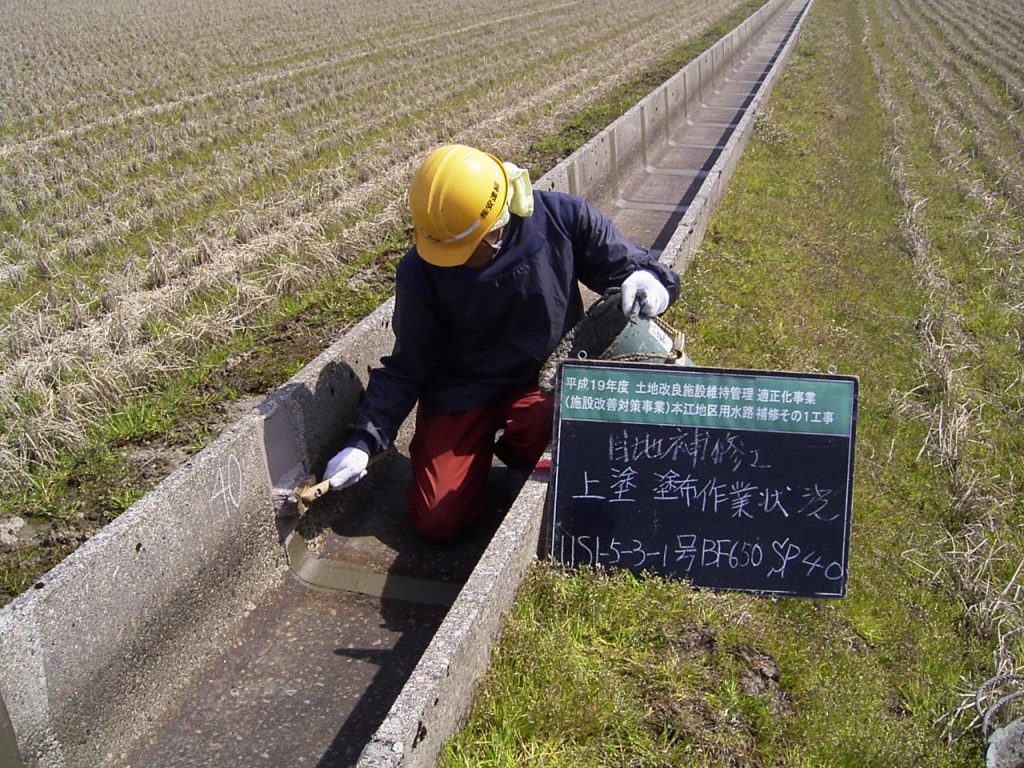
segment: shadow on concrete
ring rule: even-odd
[[[377,670],[371,681],[339,727],[330,745],[316,764],[320,768],[345,768],[356,765],[363,747],[368,743],[388,712],[446,614],[446,609],[435,606],[416,605],[401,601],[383,600],[381,604],[381,622],[387,630],[398,633],[398,640],[389,648],[373,648],[342,646],[335,649],[335,655],[370,663],[376,665]]]
[[[344,439],[344,425],[348,423],[362,399],[364,392],[362,382],[352,368],[345,363],[334,361],[325,365],[320,371],[313,390],[304,382],[290,382],[266,399],[256,410],[263,418],[263,447],[267,481],[279,513],[277,494],[298,487],[306,477],[325,465],[327,459],[339,449]],[[291,515],[276,519],[279,538],[282,543],[297,523],[297,518]]]
[[[400,447],[373,459],[367,477],[350,488],[330,492],[312,504],[304,517],[275,515],[279,539],[288,546],[293,573],[307,589],[324,594],[329,612],[332,592],[337,593],[339,609],[344,602],[348,624],[338,621],[339,634],[333,645],[333,654],[370,668],[366,683],[349,692],[353,704],[331,710],[343,721],[318,723],[316,730],[335,734],[317,764],[325,768],[355,765],[362,749],[383,720],[510,506],[504,467],[496,467],[487,485],[481,516],[461,538],[449,544],[434,544],[422,538],[411,522],[406,501],[410,479],[410,462]],[[262,404],[267,478],[272,491],[297,488],[309,475],[318,479],[328,459],[343,446],[347,426],[364,395],[361,381],[349,365],[334,361],[322,368],[313,388],[302,382],[289,383]],[[369,595],[359,600],[348,600],[351,594]],[[397,441],[401,447],[409,436],[404,434]]]
[[[324,496],[296,529],[320,559],[387,576],[381,599],[376,603],[379,612],[365,620],[377,622],[380,630],[395,641],[389,646],[367,647],[343,644],[335,649],[335,655],[376,664],[376,673],[338,729],[330,746],[318,763],[319,768],[339,768],[356,764],[360,752],[380,725],[447,613],[447,606],[430,604],[436,591],[454,595],[471,573],[511,503],[504,468],[494,467],[488,482],[481,516],[461,538],[449,544],[434,544],[422,538],[411,523],[405,500],[410,480],[409,458],[397,452],[372,466],[368,477],[356,485]],[[414,580],[424,601],[388,599],[389,586],[400,579],[406,592]]]

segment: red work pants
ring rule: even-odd
[[[448,541],[466,529],[482,512],[486,479],[494,456],[513,469],[532,469],[551,440],[553,415],[553,397],[542,393],[536,385],[530,385],[489,406],[458,413],[425,414],[421,407],[417,411],[415,432],[410,448],[412,475],[409,503],[413,523],[426,538],[435,541]],[[495,442],[496,433],[503,430],[501,437]]]

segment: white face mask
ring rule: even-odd
[[[510,219],[510,212],[509,205],[506,204],[497,218],[494,224],[488,232],[492,232],[500,229],[506,225]]]

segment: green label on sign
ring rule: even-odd
[[[614,367],[570,361],[563,363],[560,410],[562,419],[699,427],[770,432],[851,436],[856,384],[853,378],[823,377],[794,374],[775,374],[711,371],[674,367],[661,371],[644,368]]]

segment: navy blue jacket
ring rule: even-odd
[[[619,286],[635,269],[651,270],[668,289],[673,302],[679,294],[679,277],[645,250],[624,237],[611,220],[586,201],[563,193],[534,191],[535,213],[526,219],[513,215],[505,229],[502,248],[482,268],[433,266],[420,258],[414,247],[404,255],[397,269],[396,298],[392,325],[396,340],[392,351],[371,374],[366,395],[350,427],[348,444],[375,453],[388,447],[418,398],[427,413],[460,412],[494,403],[518,387],[537,380],[540,369],[561,338],[582,318],[584,311],[578,281],[597,293]]]

